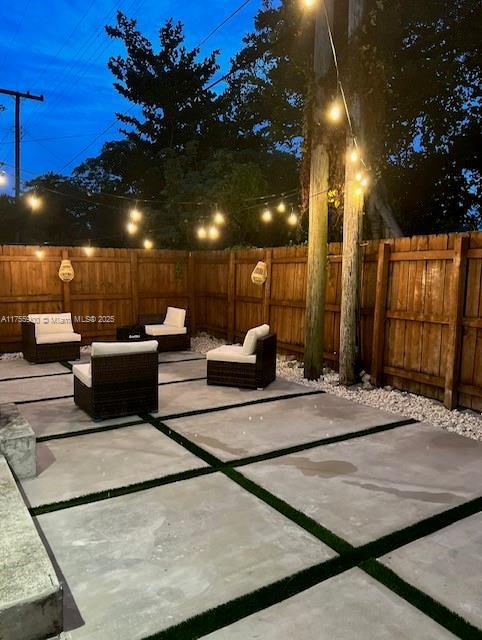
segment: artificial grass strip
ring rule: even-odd
[[[58,363],[60,364],[71,371],[72,371],[73,367],[73,364],[67,361],[62,361]]]
[[[159,360],[157,364],[173,364],[187,362],[202,361],[200,360],[206,361],[206,357],[200,357],[198,358],[187,358],[176,360],[167,361],[163,360]]]
[[[160,478],[156,478],[124,486],[92,493],[56,502],[29,508],[29,511],[32,516],[37,516],[82,505],[98,502],[130,494],[197,477],[218,472],[214,467],[203,467],[167,475]]]
[[[325,392],[321,390],[314,391],[294,393],[290,395],[283,395],[254,399],[249,401],[216,407],[194,410],[171,414],[156,416],[156,419],[163,420],[171,420],[181,418],[188,417],[232,409],[240,408],[253,405],[265,404],[267,403],[286,400],[290,399],[310,396],[324,394]]]
[[[178,380],[163,382],[158,383],[158,386],[162,386],[176,384],[206,380],[206,376],[201,376],[203,377],[197,377],[179,380]]]
[[[182,622],[145,638],[142,640],[194,640],[234,623],[241,619],[258,612],[298,594],[314,586],[351,568],[351,561],[347,558],[338,556],[297,572],[270,584],[248,593],[189,618]]]
[[[407,582],[392,570],[376,560],[371,559],[361,563],[359,568],[382,584],[452,633],[463,640],[482,640],[482,631],[455,612],[449,609],[418,588]]]
[[[139,420],[111,425],[107,425],[95,427],[69,432],[45,435],[46,436],[38,436],[36,439],[37,443],[74,437],[93,434],[108,431],[117,430],[123,428],[144,424],[144,420]]]
[[[229,465],[238,467],[287,455],[318,447],[340,442],[354,439],[388,431],[404,426],[415,424],[419,421],[412,419],[408,419],[386,424],[369,427],[361,430],[324,438],[275,450],[269,452],[258,454],[248,457],[231,460]]]

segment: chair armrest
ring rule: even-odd
[[[262,338],[258,338],[256,346],[256,365],[257,369],[263,370],[267,367],[276,366],[277,340],[277,336],[275,333],[271,333]]]
[[[23,344],[27,345],[36,346],[35,331],[35,323],[30,321],[26,321],[21,323],[22,329],[22,340]]]
[[[164,322],[165,316],[154,314],[152,315],[145,315],[139,316],[139,320],[138,324],[141,326],[161,324]]]

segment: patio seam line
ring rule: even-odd
[[[232,467],[224,466],[218,469],[237,484],[293,522],[344,557],[351,557],[357,567],[363,562],[385,554],[420,538],[428,535],[482,510],[482,498],[480,497],[424,519],[361,546],[355,547],[333,532],[251,480]],[[455,628],[459,629],[457,636],[466,640],[473,637],[473,626],[456,613],[435,600],[437,607],[426,608],[427,599],[412,598],[409,602],[423,613],[442,626],[451,630]],[[209,464],[221,462],[214,456],[175,431],[162,424],[154,425],[163,433],[184,446],[192,453],[201,457]],[[152,640],[171,636],[155,635],[143,640]],[[381,583],[389,589],[389,584]],[[243,614],[240,619],[250,614]],[[391,589],[404,599],[398,592]],[[189,636],[193,638],[202,636]]]
[[[278,401],[309,396],[325,394],[326,392],[322,390],[315,390],[317,391],[301,392],[288,395],[283,395],[266,398],[260,398],[230,405],[221,405],[221,406],[182,412],[157,416],[149,414],[150,419],[165,421],[188,417],[232,409],[241,408],[247,406],[262,404]]]
[[[29,376],[19,376],[7,378],[0,379],[0,383],[7,382],[18,381],[48,377],[61,376],[65,375],[69,375],[69,372],[64,372],[60,373],[37,374]]]
[[[88,504],[99,502],[122,496],[140,492],[165,485],[171,484],[205,475],[210,475],[218,472],[219,470],[211,466],[200,467],[170,474],[122,486],[81,495],[51,503],[28,507],[29,513],[33,517]]]
[[[144,424],[144,421],[139,419],[129,422],[110,425],[105,425],[71,432],[67,432],[48,434],[36,438],[36,443],[47,442],[53,440],[65,439],[66,438],[93,434],[108,431]]]
[[[163,360],[159,360],[157,364],[173,364],[177,363],[190,362],[206,360],[206,358],[205,357],[201,357],[199,358],[188,358],[177,360],[167,361]]]

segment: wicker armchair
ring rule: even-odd
[[[74,403],[95,419],[101,419],[158,411],[158,362],[156,341],[147,341],[134,343],[92,343],[91,363],[79,364],[73,366],[74,382]]]
[[[81,335],[74,332],[70,313],[56,313],[52,314],[31,314],[27,316],[27,321],[22,323],[22,349],[24,358],[33,363],[45,363],[80,359],[80,351]]]
[[[146,339],[158,340],[158,352],[190,350],[190,340],[191,336],[189,322],[189,315],[187,310],[168,307],[166,315],[144,315],[139,317],[139,325],[141,326],[142,336]]]
[[[254,354],[246,356],[241,353],[243,347],[227,346],[215,349],[207,353],[207,384],[214,385],[231,386],[250,389],[263,389],[276,379],[276,364],[277,336],[273,332],[257,340]],[[222,359],[227,357],[231,359]]]

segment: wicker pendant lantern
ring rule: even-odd
[[[75,273],[72,265],[70,259],[63,259],[61,263],[58,274],[60,279],[64,282],[69,282],[73,280]]]
[[[254,284],[261,286],[266,282],[267,276],[267,266],[265,262],[259,261],[255,267],[251,275],[251,279]]]

